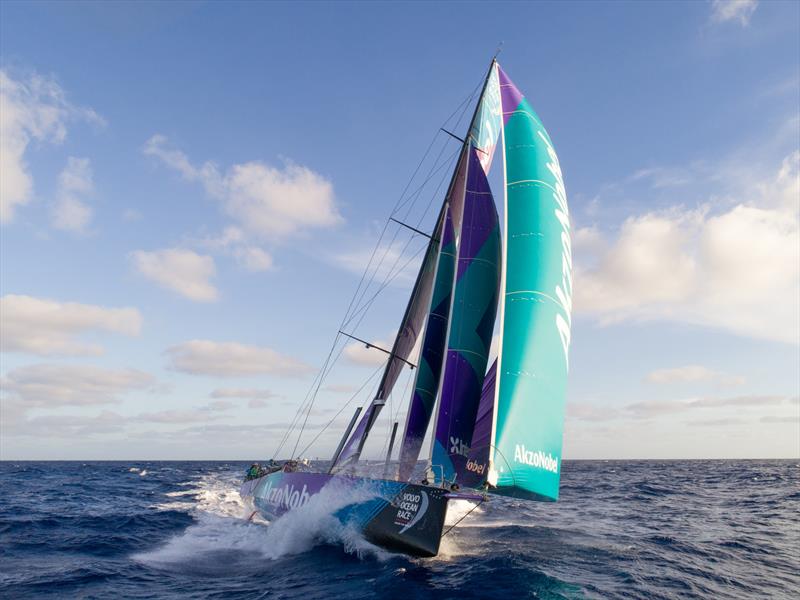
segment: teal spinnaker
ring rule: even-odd
[[[540,500],[557,500],[559,487],[572,300],[572,264],[569,215],[561,170],[551,141],[540,120],[528,102],[498,66],[503,111],[503,140],[506,170],[504,285],[501,291],[501,334],[497,373],[497,386],[491,468],[488,481],[494,493]]]

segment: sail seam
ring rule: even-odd
[[[510,186],[519,184],[524,183],[537,183],[541,184],[555,192],[556,191],[555,187],[548,183],[544,181],[536,179],[528,179],[524,180],[521,180],[513,182],[510,182],[506,185]]]

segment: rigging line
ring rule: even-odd
[[[408,389],[410,385],[412,380],[416,379],[416,375],[409,371],[409,375],[404,392],[403,398],[408,399],[408,403],[410,404],[410,398],[408,395]],[[401,414],[404,404],[401,402],[398,406],[393,420],[396,421],[398,420],[399,414]],[[422,352],[420,348],[420,359]]]
[[[298,444],[303,431],[317,394],[320,385],[326,374],[322,375],[315,391],[314,381],[311,385],[306,395],[306,397],[297,412],[295,418],[287,431],[287,435],[290,435],[296,425],[298,418],[302,413],[307,400],[311,394],[308,410],[304,424],[298,436]],[[371,255],[370,259],[353,296],[343,318],[343,325],[347,318],[354,301],[358,296],[362,283],[370,269],[370,266],[385,234],[389,221],[387,220],[376,245]],[[398,201],[392,214],[396,214],[400,207],[398,207],[403,196],[407,191],[415,177],[431,150],[439,134],[438,130],[434,135],[426,151],[406,185]],[[477,87],[470,94],[453,112],[445,121],[443,125],[446,125],[459,110],[459,109],[463,107],[456,124],[460,123],[465,113],[469,103],[476,93]],[[366,289],[370,286],[376,275],[386,255],[388,254],[389,246],[386,250],[367,285],[361,293],[361,299],[366,293]],[[320,371],[321,374],[325,373],[325,367],[333,352],[338,339],[338,335],[334,340],[328,355],[325,366]],[[438,155],[434,165],[438,162],[444,151],[444,145]],[[435,174],[432,167],[431,171],[426,181],[423,185]],[[427,213],[434,198],[431,198],[426,209],[426,213]],[[409,214],[411,209],[416,202],[416,200],[413,201],[406,214]],[[334,361],[334,365],[341,353],[341,350]],[[397,236],[397,231],[392,240],[392,244]],[[399,257],[395,262],[395,266],[399,261]],[[404,248],[404,252],[408,245],[408,242]],[[421,222],[424,215],[422,216],[419,222]],[[441,187],[441,182],[437,189]],[[282,447],[283,443],[278,447]],[[385,285],[381,288],[384,289]],[[297,443],[295,447],[296,450]]]
[[[442,127],[446,126],[460,109],[461,113],[455,123],[453,128],[457,128],[466,113],[468,106],[475,96],[482,89],[484,82],[483,77],[480,82],[475,86],[467,97],[462,101],[445,121],[442,125]],[[398,206],[395,212],[400,210],[403,206]],[[438,130],[435,137],[437,137],[440,132]]]
[[[277,458],[277,456],[286,442],[289,436],[294,429],[308,398],[308,392],[298,407],[292,420],[286,428],[277,446],[273,452],[273,459]],[[321,372],[318,372],[312,382],[312,386],[314,385]]]
[[[439,131],[437,131],[431,140],[426,151],[406,184],[391,213],[392,216],[397,213],[408,200],[403,203],[403,198],[416,177],[439,136]],[[375,247],[358,287],[357,287],[350,304],[345,314],[348,314],[351,306],[361,287],[361,284],[369,271],[373,258],[379,247],[385,233],[388,223],[387,221]],[[463,100],[447,118],[443,124],[446,125],[460,109],[462,113],[459,117],[457,124],[461,121],[469,103],[474,96],[476,90],[473,90],[468,97]],[[432,176],[431,172],[422,185],[412,195],[417,194]],[[441,156],[442,152],[442,150],[434,163],[434,167]]]
[[[395,204],[395,208],[393,212],[401,202],[408,189],[422,166],[434,145],[438,136],[437,131],[432,138],[426,150],[404,188]],[[377,242],[367,267],[362,275],[361,281],[355,291],[351,300],[350,305],[345,313],[347,315],[353,302],[359,291],[364,279],[369,271],[370,266],[375,254],[380,246],[380,242],[388,226],[387,222]]]
[[[274,458],[286,442],[291,434],[294,430],[300,417],[303,414],[311,393],[318,380],[322,376],[325,367],[340,338],[338,334],[334,338],[334,340],[325,363],[323,365],[318,371],[305,395],[304,399],[299,405],[296,411],[293,419],[285,431],[281,440],[277,448],[276,447]]]
[[[441,164],[439,162],[449,146],[443,144],[426,178],[409,196],[404,203],[392,212],[392,216],[398,214],[410,201],[411,203],[406,210],[406,218],[413,208],[422,191],[434,174],[448,164],[449,158],[445,162]]]
[[[362,289],[361,284],[371,269],[372,261],[384,236],[389,221],[387,220],[377,246],[373,251],[372,256],[354,297],[355,305],[358,306],[366,295],[370,287],[377,277],[399,234],[399,230],[395,231],[390,242],[386,245],[380,258],[366,285]],[[406,212],[406,219],[413,208],[423,189],[434,176],[451,162],[454,153],[438,166],[436,166],[439,162],[444,151],[444,145],[424,181],[412,194],[408,200],[415,199]],[[407,249],[410,243],[409,239],[397,256],[394,263],[389,269],[389,273],[397,264]],[[422,216],[418,221],[418,227],[427,213],[434,198],[432,196]],[[352,300],[344,317],[347,318],[354,304]],[[399,212],[400,206],[391,212],[390,219]],[[441,181],[435,191],[435,195],[441,187]]]
[[[336,363],[345,349],[344,345],[340,350],[327,369],[323,376],[323,380],[332,371]],[[313,405],[313,401],[316,397],[316,392],[312,399],[312,404],[309,405],[309,413]],[[383,370],[387,363],[383,363],[378,369],[378,371]],[[302,436],[303,431],[301,430],[298,435],[298,443]]]
[[[419,248],[413,255],[411,255],[408,259],[397,271],[392,274],[390,278],[383,282],[381,285],[369,300],[368,300],[354,312],[350,319],[345,325],[348,326],[356,316],[360,315],[359,320],[353,328],[354,332],[362,321],[366,315],[367,309],[371,306],[383,290],[407,268],[409,264],[417,258],[426,248]]]
[[[485,499],[483,499],[479,502],[471,509],[443,533],[441,537],[443,538],[445,536],[476,509],[484,503]]]
[[[387,431],[387,436],[384,441],[384,445],[380,456],[385,456],[388,451],[388,446],[391,436],[391,432],[393,427],[393,423],[398,422],[397,419],[403,404],[403,399],[408,398],[408,390],[410,383],[413,378],[413,372],[409,370],[409,375],[406,380],[406,384],[400,399],[398,402],[394,402],[387,412],[389,413],[389,419]],[[393,416],[392,414],[392,407],[397,407]]]
[[[382,369],[384,365],[380,365],[364,382],[361,386],[339,410],[318,433],[303,449],[300,454],[304,454],[317,440],[324,432],[353,401],[365,389],[367,385]]]
[[[402,208],[406,204],[413,199],[413,201],[406,212],[406,219],[420,195],[422,190],[435,175],[439,171],[451,163],[452,157],[455,156],[455,152],[439,166],[436,166],[439,162],[447,146],[443,145],[427,176],[420,186],[402,203],[399,200],[392,211],[391,216],[396,215]],[[356,304],[360,303],[366,294],[370,286],[377,276],[381,266],[389,252],[397,237],[397,231],[390,242],[386,247],[368,283],[363,289],[359,286],[354,297],[358,297]],[[444,124],[447,124],[460,108],[462,109],[456,124],[460,123],[464,116],[471,100],[475,94],[476,87],[466,99],[453,111]],[[378,244],[374,250],[366,271],[362,277],[362,282],[369,270],[375,253],[380,245],[386,229],[387,222],[382,233]],[[432,196],[425,211],[418,221],[418,225],[420,224],[427,213],[433,200]],[[417,169],[404,190],[403,195],[406,193],[417,173],[420,165],[419,164]],[[407,248],[408,242],[395,261],[395,266],[400,259]],[[438,131],[425,154],[427,156],[438,134]],[[436,195],[441,186],[441,181],[435,192]],[[353,302],[351,300],[351,305],[345,316],[346,319]]]
[[[325,367],[329,364],[327,358],[326,361],[318,372],[313,381],[303,400],[300,404],[291,423],[287,428],[275,453],[275,456],[287,441],[295,429],[299,419],[305,411],[312,391],[313,391],[318,379],[322,376],[324,380]],[[338,334],[335,339],[329,355],[335,350],[336,344],[339,339]],[[328,373],[331,371],[328,368]]]
[[[313,394],[308,401],[307,405],[308,407],[306,421],[312,409],[321,384],[331,372],[346,348],[346,343],[340,349],[329,365],[326,363],[321,371],[322,374],[320,383],[316,387]],[[297,443],[296,441],[295,450],[299,443],[305,428],[305,422],[303,427],[298,434]],[[379,370],[384,369],[388,361],[379,366]],[[305,412],[306,401],[301,409]],[[363,320],[363,316],[359,323]]]
[[[407,261],[400,270],[395,273],[394,270],[403,258],[406,252],[413,241],[413,235],[407,240],[400,251],[398,252],[393,264],[389,267],[383,281],[379,286],[378,291],[369,300],[362,304],[367,293],[370,289],[386,257],[387,257],[399,234],[398,229],[393,236],[391,241],[386,247],[380,261],[368,283],[362,290],[355,307],[345,317],[345,324],[349,324],[357,314],[367,308],[379,293],[386,287],[386,283],[394,278],[407,267],[410,261]],[[425,214],[419,220],[418,224],[419,226],[430,208],[432,202],[432,198],[427,205]],[[427,248],[427,244],[425,247],[417,250],[412,257],[416,257],[422,250]],[[437,192],[441,188],[442,182],[437,187]]]
[[[393,402],[389,409],[389,426],[387,431],[387,435],[391,436],[392,423],[395,422],[402,406],[403,400],[407,395],[410,382],[413,377],[413,371],[409,371],[404,389],[399,401]],[[396,407],[393,415],[391,409]]]
[[[308,410],[306,411],[302,426],[299,432],[291,455],[294,457],[306,426],[317,395],[322,384],[325,378],[326,368],[329,363],[335,349],[336,341],[335,341],[327,357],[322,370],[322,374],[319,378],[315,389],[312,384],[312,389],[314,390],[308,403]],[[327,373],[331,372],[327,369]],[[337,342],[338,340],[338,334],[337,336]]]
[[[385,288],[387,282],[385,282],[372,297],[364,304],[355,309],[347,322],[349,324],[358,313],[369,308],[372,303]],[[402,257],[411,241],[411,237],[403,250],[398,256],[392,268],[393,270],[394,268]],[[391,277],[390,281],[402,272],[410,262],[410,259],[400,270]],[[436,188],[434,195],[437,195],[444,181],[444,176],[443,176]],[[420,249],[411,257],[413,258],[420,254],[422,249]],[[426,208],[426,214],[429,209],[433,199],[433,197]],[[448,160],[448,163],[456,154],[455,152]],[[424,217],[424,214],[418,222],[418,226]],[[391,274],[391,271],[387,276],[388,279]]]
[[[301,438],[311,410],[320,386],[332,369],[344,349],[344,346],[328,368],[330,358],[334,351],[339,338],[337,333],[337,336],[334,340],[325,363],[318,373],[311,385],[307,393],[286,433],[286,437],[290,436],[296,427],[299,420],[303,413],[306,413],[306,418],[304,419],[303,426],[299,432],[297,442],[295,445],[295,450]],[[364,289],[364,294],[371,283],[371,280]],[[279,447],[281,447],[285,443],[284,439]],[[363,320],[363,314],[358,324]],[[375,273],[373,273],[372,279],[374,279]],[[347,314],[345,314],[345,319],[347,319]],[[396,231],[395,236],[396,238],[397,233]]]
[[[409,201],[412,197],[417,198],[421,195],[422,191],[432,178],[440,171],[451,164],[452,158],[457,155],[460,151],[454,151],[440,163],[441,158],[447,146],[443,146],[433,165],[425,179],[424,179],[409,197]],[[401,207],[391,213],[392,217],[399,213]]]
[[[343,352],[346,346],[343,346],[330,364],[330,366],[326,363],[320,372],[322,375],[320,383],[316,385],[316,389],[309,399],[308,394],[298,411],[290,429],[286,436],[290,436],[296,425],[297,420],[302,413],[306,411],[307,404],[309,415],[320,386],[322,382],[332,370]],[[387,280],[383,284],[383,285],[363,308],[367,308],[375,299],[382,290],[391,283],[391,281],[399,275],[411,261],[415,259],[422,249],[421,249],[413,256],[411,256],[405,264]],[[363,311],[355,326],[355,330],[362,323],[367,313]],[[303,432],[303,428],[298,435],[298,444]],[[351,318],[356,318],[354,314]],[[311,388],[314,389],[314,383]]]

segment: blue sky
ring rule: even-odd
[[[542,117],[559,153],[571,205],[576,263],[574,323],[565,446],[565,458],[689,457],[784,457],[800,455],[800,239],[798,232],[798,164],[800,160],[800,8],[795,2],[583,3],[1,3],[0,8],[2,95],[0,274],[2,458],[245,458],[269,456],[327,352],[381,228],[438,128],[478,84],[499,41],[501,63]],[[378,365],[379,356],[350,347],[324,386],[310,420],[315,435]],[[389,286],[356,334],[389,343],[410,289],[406,271]],[[434,213],[423,210],[442,177],[434,177],[410,216],[430,228]],[[308,454],[327,456],[337,441],[336,426]],[[402,409],[405,374],[393,399],[395,415]],[[452,152],[452,142],[439,135],[433,151]],[[377,434],[368,451],[378,456],[384,439]]]

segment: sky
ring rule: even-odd
[[[542,117],[559,155],[570,203],[575,261],[573,325],[564,445],[565,459],[800,457],[800,3],[715,0],[711,2],[431,3],[172,3],[0,2],[0,459],[251,459],[271,457],[323,364],[392,207],[405,200],[403,218],[429,231],[457,143],[437,131],[444,125],[463,136],[466,120],[458,120],[501,42],[500,63]],[[342,355],[320,388],[297,449],[307,456],[329,457],[356,405],[367,401],[383,354],[341,340],[334,349]],[[354,335],[389,346],[405,305],[424,240],[391,223],[377,250],[399,268],[363,320],[346,324]],[[406,369],[367,446],[366,456],[379,458],[393,418],[402,422],[412,373]]]

